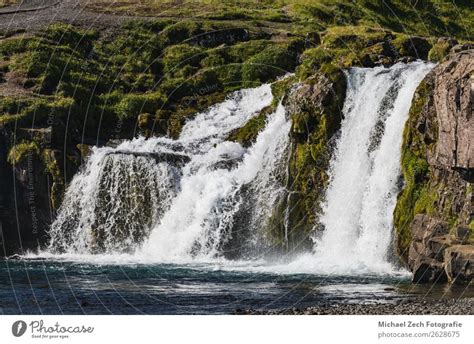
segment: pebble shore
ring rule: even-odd
[[[428,300],[411,299],[404,300],[395,304],[325,304],[301,309],[295,308],[280,310],[236,310],[234,314],[251,315],[474,315],[474,298],[462,298],[460,299]]]

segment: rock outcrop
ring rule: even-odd
[[[410,117],[405,130],[402,160],[402,166],[405,182],[405,186],[399,197],[395,213],[395,223],[398,235],[398,247],[400,255],[405,258],[413,274],[414,282],[468,282],[472,280],[474,261],[474,247],[472,243],[474,226],[474,197],[472,187],[474,180],[474,121],[473,117],[474,99],[474,50],[457,51],[450,54],[446,61],[435,67],[418,88],[410,112]]]
[[[281,201],[271,222],[272,237],[286,240],[286,247],[290,249],[296,248],[300,249],[306,246],[310,247],[309,233],[318,225],[318,218],[321,212],[320,206],[329,181],[328,172],[332,144],[340,127],[342,119],[342,109],[345,97],[346,87],[346,79],[342,70],[336,68],[330,71],[317,73],[292,89],[284,102],[292,121],[287,184],[288,193]],[[286,228],[291,230],[285,232]]]

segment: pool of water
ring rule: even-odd
[[[411,285],[408,274],[346,276],[280,272],[267,269],[262,265],[249,263],[233,264],[190,263],[186,264],[127,264],[95,263],[37,258],[33,259],[10,259],[0,261],[0,312],[4,314],[230,314],[239,309],[252,309],[265,310],[307,307],[318,304],[349,303],[395,303],[402,299],[417,298],[473,297],[472,292],[463,287]]]

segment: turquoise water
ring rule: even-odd
[[[245,265],[228,267],[223,265],[199,264],[174,265],[170,264],[138,265],[95,264],[46,259],[11,259],[0,261],[0,311],[4,314],[231,314],[239,309],[255,309],[264,310],[308,307],[317,304],[352,303],[394,303],[402,299],[413,298],[429,298],[470,296],[464,287],[428,286],[416,286],[411,284],[407,275],[394,276],[331,276],[250,271]]]

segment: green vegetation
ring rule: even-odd
[[[10,148],[7,159],[10,164],[15,165],[19,163],[29,154],[34,154],[39,155],[40,153],[40,149],[37,143],[35,142],[29,142],[25,141],[18,144],[17,144]]]
[[[433,211],[432,205],[437,195],[428,188],[429,176],[430,172],[428,163],[426,159],[426,151],[432,147],[435,142],[433,142],[428,146],[417,131],[416,125],[422,113],[422,108],[428,100],[429,95],[433,89],[433,85],[425,80],[419,85],[414,97],[410,111],[409,119],[405,127],[403,140],[404,144],[402,151],[402,170],[405,182],[405,187],[398,197],[397,204],[394,213],[394,224],[397,231],[398,246],[398,250],[401,256],[406,257],[411,240],[411,231],[410,226],[414,217],[418,213],[424,213],[431,214]],[[436,128],[436,122],[431,125]]]
[[[288,200],[290,209],[289,220],[294,230],[291,235],[294,242],[302,242],[318,223],[318,216],[321,212],[320,208],[329,179],[328,172],[330,157],[330,147],[329,142],[340,127],[341,115],[346,87],[345,77],[340,69],[322,68],[316,74],[306,80],[304,87],[310,89],[314,87],[325,90],[314,99],[308,98],[304,95],[295,100],[296,104],[295,110],[292,114],[292,123],[291,134],[295,143],[289,166],[290,178],[289,182],[294,193]]]
[[[446,0],[357,0],[353,1],[345,0],[234,0],[131,0],[118,2],[110,0],[91,1],[87,6],[95,11],[113,13],[126,13],[134,15],[151,15],[167,17],[193,18],[197,20],[208,19],[226,21],[256,21],[280,28],[292,24],[296,32],[304,32],[315,30],[322,31],[329,27],[336,26],[362,25],[385,29],[411,35],[430,36],[445,36],[460,39],[472,39],[474,31],[474,13],[471,2],[467,0],[450,1]]]
[[[234,131],[229,135],[228,140],[238,142],[245,147],[249,147],[253,143],[254,143],[257,137],[259,132],[265,127],[267,120],[267,116],[273,112],[274,107],[270,106],[265,108],[256,116],[250,119],[243,127],[239,128]]]
[[[2,69],[4,74],[15,75],[23,81],[21,86],[29,96],[18,99],[0,95],[1,123],[8,124],[21,119],[23,124],[33,121],[39,126],[46,125],[42,120],[54,115],[56,122],[64,122],[67,116],[70,127],[81,129],[86,137],[95,135],[100,126],[99,136],[107,139],[124,121],[133,124],[141,113],[149,113],[160,121],[159,135],[168,132],[176,136],[188,116],[212,104],[209,100],[219,100],[229,91],[248,85],[257,85],[294,70],[299,52],[304,48],[300,40],[293,38],[275,42],[261,37],[268,36],[258,28],[236,26],[232,24],[207,22],[157,20],[143,22],[137,21],[127,23],[119,30],[107,35],[62,24],[53,24],[35,35],[10,37],[0,40],[0,54],[5,60]],[[127,137],[131,132],[119,132],[120,136]],[[163,112],[168,111],[169,115],[164,119]],[[76,139],[70,135],[71,142]]]

